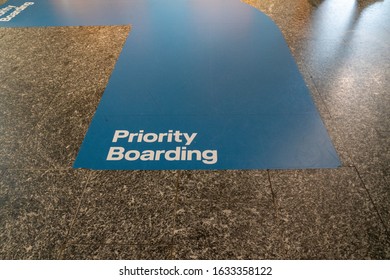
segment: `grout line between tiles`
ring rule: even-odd
[[[302,66],[307,74],[308,76],[307,78],[312,85],[316,95],[318,96],[324,107],[327,114],[329,114],[330,118],[333,119],[333,117],[322,95],[319,90],[317,85],[310,72],[305,62],[304,63],[303,61]],[[310,93],[314,103],[315,103],[315,100],[314,93]],[[315,104],[317,110],[320,114],[320,110],[317,108],[319,107],[318,105],[320,104]],[[321,116],[322,119],[325,116]],[[304,78],[306,77],[303,74]]]
[[[73,227],[75,223],[81,207],[82,202],[84,198],[85,193],[87,186],[88,186],[92,176],[92,173],[88,173],[90,174],[87,177],[87,179],[83,187],[83,189],[77,208],[73,217],[70,224],[69,229],[64,238],[65,240],[58,253],[57,258],[58,259],[62,259],[63,253],[65,249],[69,243],[68,237],[69,237],[72,231]]]
[[[174,238],[176,227],[176,220],[178,208],[178,201],[180,193],[179,189],[180,185],[180,179],[182,171],[180,170],[177,171],[176,182],[176,190],[174,204],[174,217],[172,230],[171,245],[169,257],[169,259],[174,259]]]
[[[389,229],[388,229],[386,224],[383,219],[370,193],[364,182],[363,178],[362,178],[360,173],[356,166],[353,166],[353,167],[359,178],[364,188],[368,195],[370,201],[373,206],[376,213],[385,229],[387,236],[390,236],[390,234]]]
[[[276,196],[274,191],[272,187],[272,183],[270,174],[270,170],[267,170],[267,173],[269,185],[271,191],[272,197],[273,205],[275,209],[275,214],[277,219],[278,217],[278,206],[276,200]]]

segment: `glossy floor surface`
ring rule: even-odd
[[[131,31],[129,26],[28,28],[1,28],[0,34],[0,259],[390,259],[390,98],[389,89],[390,1],[316,0],[264,1],[244,0],[271,17],[281,29],[308,85],[328,131],[342,160],[342,167],[337,169],[280,171],[93,171],[72,169],[72,165],[125,40]]]

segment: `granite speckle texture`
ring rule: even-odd
[[[129,26],[29,28],[0,28],[0,259],[390,259],[390,150],[390,112],[389,77],[390,62],[388,54],[390,31],[388,24],[390,1],[290,0],[243,0],[271,17],[281,29],[311,93],[327,129],[342,160],[342,167],[338,169],[314,170],[146,171],[101,171],[75,170],[71,167],[125,40],[131,34]]]
[[[0,246],[2,259],[56,259],[68,233],[73,219],[76,214],[87,178],[83,172],[70,170],[58,171],[54,171],[38,170],[34,171],[24,170],[8,170],[3,173],[1,179],[1,235],[2,241]]]
[[[204,200],[188,200],[179,201],[176,220],[175,241],[174,258],[181,259],[266,259],[281,258],[279,252],[281,244],[279,239],[277,238],[278,230],[275,224],[275,212],[273,207],[271,194],[261,200],[242,203],[223,202]]]
[[[5,258],[6,254],[8,254],[8,250],[7,246],[10,242],[10,227],[11,223],[9,223],[10,219],[10,213],[12,208],[10,204],[10,200],[9,189],[1,180],[0,183],[0,253],[1,259]],[[0,178],[4,178],[4,171],[0,170]]]
[[[198,199],[199,200],[207,200],[231,202],[239,202],[252,200],[256,200],[263,197],[264,193],[264,189],[269,192],[270,190],[270,184],[267,171],[246,171],[231,170],[227,171],[180,171],[179,194],[180,196],[192,200]]]
[[[378,212],[388,231],[390,232],[390,206],[388,202],[390,201],[390,181],[386,180],[382,173],[370,173],[364,173],[360,174],[363,182],[368,191],[373,202]]]
[[[281,172],[271,171],[271,181],[275,194],[279,225],[285,250],[283,254],[286,258],[299,259],[390,259],[390,239],[387,231],[376,211],[364,186],[354,167],[335,170],[287,171]]]
[[[384,172],[389,168],[390,156],[390,151],[389,138],[383,136],[375,129],[376,125],[374,124],[364,116],[357,116],[353,118],[334,118],[335,127],[340,131],[340,136],[353,163],[353,165],[357,167],[360,173],[380,172]]]
[[[106,85],[117,58],[130,29],[127,25],[120,27],[65,27],[0,29],[0,49],[0,93],[1,101],[0,105],[1,129],[0,139],[2,144],[0,147],[1,167],[14,168],[49,168],[70,168]],[[72,141],[73,136],[76,141]]]
[[[91,243],[135,245],[142,244],[167,244],[171,243],[174,221],[177,176],[176,172],[163,171],[109,172],[93,172],[86,188],[76,221],[69,236],[70,243],[77,244],[87,244]]]
[[[61,256],[61,259],[70,260],[99,260],[103,259],[108,260],[157,260],[168,260],[172,259],[172,246],[170,245],[109,245],[91,244],[87,245],[71,244],[70,246],[66,247],[66,249]]]
[[[243,259],[278,258],[278,240],[274,238],[277,234],[277,229],[275,225],[275,211],[272,194],[267,171],[214,171],[210,172],[200,171],[186,171],[181,177],[179,188],[179,197],[176,210],[176,225],[174,237],[174,243],[179,245],[174,247],[173,256],[178,259]]]

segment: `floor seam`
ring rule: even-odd
[[[373,199],[359,171],[356,167],[357,166],[353,166],[365,190],[368,195],[370,201],[373,206],[376,213],[385,229],[387,235],[388,235],[389,237],[390,233],[388,229],[387,226],[382,217]]]
[[[313,86],[313,88],[316,92],[317,95],[320,99],[323,104],[327,114],[333,119],[333,116],[330,111],[322,95],[319,90],[317,85],[309,70],[309,69],[306,64],[307,63],[303,61],[302,66],[304,67],[305,71],[308,75],[307,79],[308,78],[309,79]],[[314,103],[315,99],[313,93],[310,93]],[[316,106],[317,111],[320,113],[318,109],[318,104],[315,104]],[[321,116],[322,119],[325,116]]]
[[[176,220],[178,208],[179,191],[180,183],[180,179],[182,171],[178,169],[177,173],[175,187],[175,191],[174,210],[174,214],[173,225],[171,235],[172,233],[171,240],[171,245],[169,259],[174,259],[174,239],[176,228]]]
[[[83,201],[87,186],[89,185],[92,176],[91,172],[87,177],[87,179],[84,185],[82,193],[80,197],[80,200],[78,204],[76,209],[75,214],[74,214],[70,224],[69,229],[64,238],[66,240],[65,241],[61,247],[58,254],[58,259],[62,259],[63,254],[65,249],[69,243],[68,237],[69,237],[71,233],[75,223],[78,215],[80,211],[81,205]]]
[[[275,214],[277,219],[278,217],[278,206],[276,200],[276,196],[274,191],[272,187],[271,177],[270,174],[270,170],[268,169],[267,171],[268,181],[271,192],[272,197],[273,205],[275,209]]]

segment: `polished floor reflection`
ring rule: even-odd
[[[390,98],[389,91],[390,1],[315,0],[244,0],[269,15],[281,29],[316,102],[322,118],[342,161],[342,167],[337,169],[281,171],[100,171],[75,170],[71,167],[125,40],[130,30],[130,26],[33,28],[0,28],[0,259],[390,259]]]

